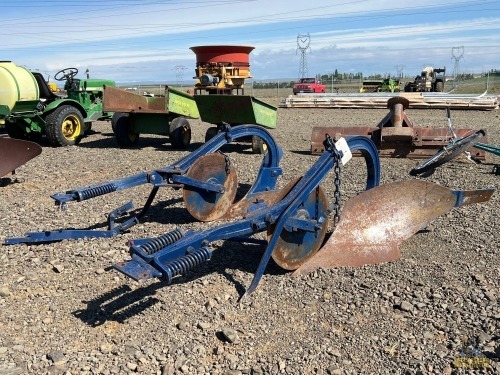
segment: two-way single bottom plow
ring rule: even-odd
[[[133,204],[129,202],[108,214],[108,229],[68,229],[27,233],[25,237],[5,239],[4,244],[8,245],[20,243],[39,243],[90,237],[112,237],[127,230],[137,223],[150,207],[159,189],[163,187],[180,188],[187,211],[196,219],[202,221],[211,221],[224,217],[229,218],[239,214],[242,210],[259,208],[268,206],[273,199],[272,195],[278,178],[282,173],[279,163],[282,156],[282,151],[268,131],[257,125],[242,125],[232,128],[227,125],[218,134],[199,148],[170,166],[83,188],[51,195],[57,205],[64,210],[69,202],[79,202],[114,192],[146,184],[152,185],[151,191],[142,209],[135,215],[129,214],[125,219],[118,220],[132,210]],[[259,137],[267,146],[267,150],[254,183],[240,202],[234,202],[238,186],[236,170],[229,157],[219,151],[222,146],[243,137]]]
[[[117,270],[138,281],[156,277],[169,283],[177,276],[184,274],[201,263],[210,260],[212,252],[211,243],[220,240],[247,242],[257,241],[249,237],[260,232],[267,232],[268,242],[252,282],[243,297],[247,296],[255,290],[271,257],[278,265],[287,270],[295,270],[294,275],[304,274],[320,267],[355,266],[391,261],[400,258],[399,244],[438,216],[460,205],[485,201],[491,197],[493,190],[453,191],[432,183],[416,180],[379,186],[380,172],[379,158],[375,144],[365,137],[355,136],[347,139],[347,147],[337,148],[343,138],[335,144],[330,137],[325,138],[325,151],[303,176],[293,181],[281,191],[264,193],[271,196],[266,207],[246,207],[247,212],[239,211],[243,218],[237,221],[216,226],[206,230],[184,232],[178,229],[159,237],[130,241],[131,259],[114,265]],[[366,160],[367,172],[366,191],[349,200],[342,211],[340,221],[328,241],[324,244],[330,212],[338,212],[338,201],[330,207],[321,184],[331,170],[335,172],[335,190],[340,186],[339,164],[343,156],[355,151],[360,152]]]

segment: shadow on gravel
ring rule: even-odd
[[[306,155],[311,156],[311,153],[309,149],[309,151],[299,150],[290,150],[291,153],[302,155]]]
[[[162,281],[133,290],[129,285],[123,285],[105,293],[90,301],[81,301],[87,305],[85,309],[77,310],[71,313],[76,317],[89,326],[96,327],[101,325],[108,321],[115,321],[119,323],[125,323],[127,319],[137,315],[161,301],[154,296],[160,288],[167,288],[171,287]],[[185,284],[191,284],[200,278],[213,273],[218,273],[235,286],[240,298],[244,293],[250,282],[246,280],[242,282],[237,271],[241,271],[253,277],[265,248],[260,245],[235,243],[226,240],[222,245],[214,250],[211,260],[202,264],[188,273],[173,280],[172,285]],[[287,273],[271,260],[267,266],[265,274],[270,275],[283,275]],[[179,298],[179,290],[173,298]],[[110,267],[105,271],[115,272]],[[197,285],[200,289],[205,287]],[[163,302],[168,304],[167,300]]]

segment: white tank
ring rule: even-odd
[[[11,110],[17,102],[39,100],[39,89],[36,80],[28,69],[18,66],[11,62],[5,61],[0,61],[0,105],[6,105]]]

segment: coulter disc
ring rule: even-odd
[[[295,270],[309,259],[320,249],[325,237],[328,225],[328,200],[322,187],[318,186],[298,208],[294,216],[299,218],[316,220],[320,217],[326,217],[317,230],[312,232],[301,229],[294,230],[286,225],[281,232],[272,255],[273,260],[281,267],[287,270]],[[298,181],[298,178],[289,184],[281,191],[284,197],[295,185]],[[274,232],[274,226],[268,230],[268,240],[270,240]]]
[[[198,220],[203,221],[212,221],[224,216],[231,206],[234,200],[237,190],[237,175],[234,167],[227,157],[222,154],[216,153],[211,153],[198,158],[191,166],[186,174],[187,177],[206,182],[224,185],[225,190],[223,193],[215,192],[195,187],[185,185],[183,188],[183,199],[186,208],[191,215]]]

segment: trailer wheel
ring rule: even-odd
[[[181,149],[185,149],[189,146],[191,139],[191,130],[190,125],[187,119],[183,117],[177,117],[172,120],[169,127],[169,136],[172,147]]]
[[[115,112],[112,117],[111,122],[111,124],[113,132],[114,133],[116,134],[116,124],[119,118],[123,116],[127,116],[128,118],[128,113],[119,112]]]
[[[45,132],[50,143],[54,146],[60,146],[75,145],[79,143],[83,135],[83,130],[84,120],[82,115],[79,110],[72,106],[68,105],[64,105],[57,108],[46,117],[46,127]]]
[[[129,116],[121,116],[117,118],[114,129],[116,140],[120,147],[132,147],[138,142],[140,134],[135,132],[132,127],[132,125]]]
[[[439,81],[440,82],[436,82],[435,87],[435,91],[438,92],[443,92],[444,85],[443,82]]]
[[[267,151],[267,145],[263,140],[263,139],[257,136],[252,136],[252,153],[255,154],[265,154]]]
[[[206,132],[205,137],[205,143],[212,139],[214,137],[218,134],[218,128],[216,127],[209,127]]]

